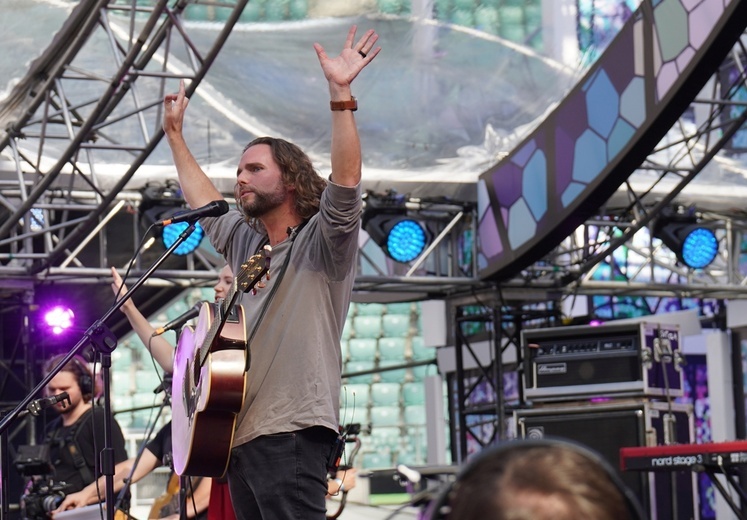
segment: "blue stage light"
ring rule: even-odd
[[[701,227],[695,227],[687,230],[682,243],[682,249],[681,256],[683,263],[692,268],[698,269],[706,267],[714,260],[718,253],[718,241],[713,231],[709,229]]]
[[[396,261],[404,263],[409,262],[417,258],[422,253],[426,246],[427,239],[426,234],[422,226],[413,220],[405,219],[394,223],[389,231],[386,241],[386,249],[388,254]]]
[[[406,263],[413,261],[421,255],[433,237],[425,223],[420,219],[411,218],[407,205],[407,197],[391,190],[385,194],[379,195],[368,193],[365,199],[366,205],[362,218],[362,227],[376,244],[381,247],[385,254],[397,262]]]
[[[142,226],[149,229],[157,222],[165,220],[189,210],[185,206],[185,202],[178,184],[169,180],[165,185],[151,184],[146,185],[141,191],[142,199],[139,208]],[[186,221],[162,226],[155,226],[154,236],[161,239],[164,246],[168,249],[189,225]],[[195,230],[172,252],[176,255],[184,256],[191,253],[198,248],[204,236],[204,231],[198,222],[196,223]]]
[[[712,263],[718,255],[719,243],[713,230],[703,226],[691,208],[688,212],[676,212],[672,210],[663,210],[661,216],[655,220],[652,229],[653,236],[659,238],[676,256],[678,261],[687,267],[693,269],[703,269]]]
[[[204,236],[204,231],[199,222],[195,224],[195,230],[188,236],[186,240],[176,247],[173,253],[177,255],[186,255],[192,252],[198,248]],[[162,233],[162,239],[164,246],[168,249],[176,241],[179,236],[189,225],[186,221],[165,226]]]

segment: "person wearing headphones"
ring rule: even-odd
[[[171,428],[168,422],[146,446],[139,460],[135,457],[119,463],[115,467],[113,487],[115,492],[119,492],[127,482],[136,483],[158,467],[165,465],[165,461],[170,457],[171,443]],[[189,481],[187,489],[185,519],[206,520],[211,490],[210,478],[196,478]],[[67,495],[55,511],[55,513],[101,502],[105,497],[105,480],[102,476],[97,482],[90,483],[80,491]],[[153,505],[149,518],[176,520],[180,519],[179,508],[178,478],[172,473],[169,483],[171,494],[165,493],[163,498]]]
[[[528,440],[511,441],[486,449],[466,465],[454,482],[446,488],[429,508],[428,520],[486,520],[599,520],[643,520],[645,516],[637,498],[616,473],[599,455],[585,447],[569,441],[548,439],[540,441]]]
[[[113,417],[106,417],[103,407],[94,405],[94,399],[98,394],[98,389],[88,364],[83,357],[76,355],[55,374],[46,387],[45,392],[47,396],[54,396],[66,392],[70,399],[54,404],[54,409],[60,415],[47,426],[44,442],[50,446],[50,458],[54,473],[53,477],[56,482],[66,484],[65,493],[72,493],[80,490],[95,480],[100,474],[99,456],[104,447],[104,429],[105,421],[111,421],[112,438],[111,442],[115,464],[127,459],[124,436],[119,425]],[[61,363],[66,355],[58,355],[47,361],[43,367],[44,375],[48,374]]]

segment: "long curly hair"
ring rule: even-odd
[[[327,185],[326,181],[322,178],[314,168],[310,159],[298,146],[283,139],[271,137],[260,137],[253,140],[244,147],[244,152],[252,146],[263,144],[270,146],[272,157],[280,168],[282,184],[295,186],[295,211],[303,220],[307,220],[319,211],[320,197]],[[247,222],[256,229],[262,229],[263,227],[257,218],[245,216]],[[235,190],[236,200],[239,200],[237,183]]]

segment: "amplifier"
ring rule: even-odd
[[[680,349],[680,336],[678,326],[645,322],[623,323],[595,326],[575,326],[528,330],[522,331],[522,350],[524,354],[524,376],[523,381],[526,398],[537,402],[566,400],[580,397],[603,396],[653,397],[666,395],[677,397],[682,395],[684,381],[681,367],[683,360]]]

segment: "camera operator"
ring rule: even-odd
[[[154,439],[147,444],[139,461],[134,457],[122,463],[116,464],[114,480],[114,490],[118,491],[124,487],[126,479],[130,479],[132,484],[136,483],[156,468],[162,466],[171,466],[171,423],[169,422],[157,433]],[[211,478],[190,477],[187,484],[187,492],[185,517],[189,519],[205,520],[207,516],[208,503],[210,499],[211,487]],[[172,469],[169,484],[169,490],[156,500],[148,518],[167,518],[172,520],[180,518],[179,509],[178,480]],[[56,512],[88,505],[102,500],[105,496],[104,482],[101,477],[98,483],[92,483],[79,492],[69,494],[62,502]]]
[[[80,490],[97,479],[100,473],[99,455],[104,447],[104,428],[106,420],[112,420],[112,446],[115,464],[127,460],[124,437],[118,423],[111,417],[107,419],[103,407],[94,406],[94,398],[97,394],[97,386],[86,361],[81,356],[75,356],[51,379],[45,390],[47,397],[66,392],[70,398],[53,405],[59,416],[48,424],[43,443],[48,445],[52,472],[45,476],[40,475],[33,478],[23,499],[27,518],[45,518],[47,513],[55,509],[66,495]],[[46,362],[43,369],[46,375],[60,363],[65,355],[58,355]],[[39,496],[53,489],[53,497]],[[41,503],[44,514],[37,512]]]

